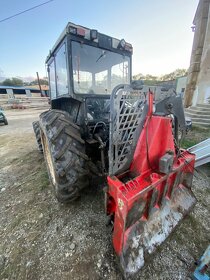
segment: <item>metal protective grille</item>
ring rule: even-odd
[[[119,87],[112,92],[110,108],[111,109],[110,116],[110,131],[109,154],[109,175],[116,175],[125,171],[129,168],[130,165],[133,158],[133,154],[141,131],[144,123],[147,111],[148,106],[146,104],[146,95],[148,88],[140,90],[135,90],[128,86],[121,87],[120,89]]]

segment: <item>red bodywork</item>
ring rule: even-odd
[[[161,208],[165,200],[171,200],[175,189],[180,188],[189,188],[191,187],[195,156],[184,150],[177,152],[174,143],[174,139],[172,131],[172,118],[153,115],[152,109],[153,103],[153,95],[150,91],[149,96],[149,108],[143,129],[139,137],[136,148],[134,153],[133,160],[128,171],[120,175],[107,177],[109,189],[108,188],[107,214],[114,216],[113,246],[118,256],[121,256],[128,246],[127,243],[129,235],[137,223],[145,222],[150,218],[150,214]],[[168,175],[159,172],[159,159],[167,153],[174,154],[174,159],[172,168]]]

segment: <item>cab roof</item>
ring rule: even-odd
[[[46,59],[46,64],[50,58],[56,50],[67,35],[68,34],[70,34],[78,38],[82,39],[82,38],[88,41],[98,43],[101,48],[99,38],[106,38],[110,40],[108,41],[112,41],[111,44],[114,49],[117,49],[121,41],[125,41],[125,47],[124,51],[130,52],[132,54],[133,49],[132,45],[128,43],[123,39],[120,40],[98,32],[98,31],[94,29],[90,29],[86,27],[69,22],[66,26],[65,28],[58,38],[56,42],[50,51],[49,54]],[[92,38],[92,33],[97,34],[97,38]]]

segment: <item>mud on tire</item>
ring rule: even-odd
[[[87,166],[88,158],[85,152],[85,143],[81,136],[79,127],[72,122],[68,113],[63,111],[55,110],[51,110],[46,113],[40,115],[40,119],[41,137],[44,154],[49,176],[54,189],[55,195],[60,202],[68,202],[74,200],[79,197],[81,189],[87,186],[89,181],[89,171]]]
[[[33,128],[35,135],[38,147],[38,149],[40,152],[44,152],[43,151],[41,140],[40,127],[39,121],[36,121],[32,123]]]

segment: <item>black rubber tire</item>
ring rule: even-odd
[[[48,171],[49,177],[54,189],[55,195],[59,201],[64,203],[72,201],[76,199],[80,196],[80,191],[85,187],[89,185],[89,179],[88,158],[85,152],[85,143],[81,136],[79,127],[72,122],[68,113],[64,111],[55,110],[51,110],[46,113],[40,115],[40,121],[41,135],[43,150]]]
[[[5,117],[4,124],[7,125],[8,125],[8,122],[6,118]]]
[[[41,152],[43,152],[42,142],[41,141],[40,126],[39,121],[36,121],[32,123],[33,129],[35,134],[36,142],[37,140],[38,150]]]

